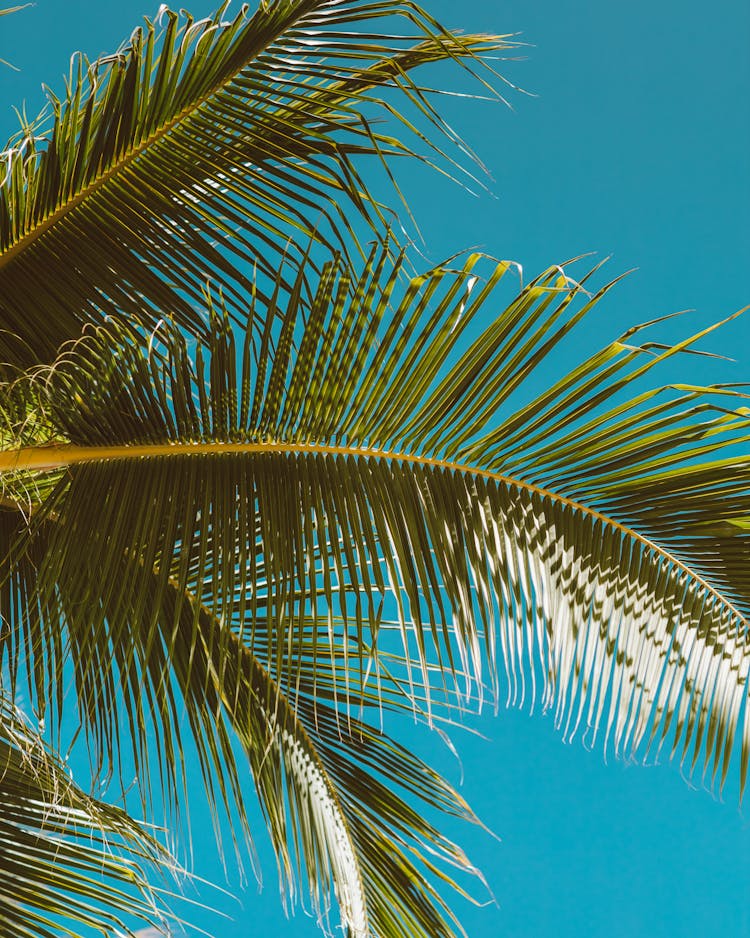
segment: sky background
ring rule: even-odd
[[[611,275],[639,268],[608,297],[572,355],[611,339],[626,326],[689,307],[697,313],[662,328],[657,337],[666,339],[727,315],[750,301],[747,273],[750,250],[750,115],[746,101],[750,87],[750,6],[743,0],[718,0],[709,6],[690,0],[633,0],[629,3],[471,0],[458,5],[447,0],[431,0],[428,10],[450,27],[521,34],[523,60],[501,65],[506,76],[536,96],[508,93],[514,108],[447,98],[444,111],[486,163],[493,195],[473,196],[420,170],[406,171],[407,190],[425,239],[424,253],[434,262],[460,248],[478,246],[496,256],[520,261],[529,274],[587,251],[608,257]],[[502,710],[475,723],[486,738],[455,736],[463,758],[463,795],[500,841],[476,829],[452,830],[484,873],[498,904],[476,909],[456,901],[455,907],[471,938],[495,936],[707,936],[750,935],[750,890],[746,865],[750,846],[750,807],[738,809],[736,788],[730,780],[722,802],[685,784],[677,766],[605,765],[600,752],[562,743],[550,717]],[[38,0],[34,7],[0,22],[0,53],[21,71],[0,70],[0,137],[17,129],[12,104],[35,114],[43,104],[41,82],[60,90],[71,52],[80,48],[92,57],[113,51],[145,14],[156,10],[144,0]],[[195,913],[192,919],[223,938],[270,934],[307,938],[320,932],[301,911],[289,922],[280,911],[273,864],[259,820],[259,843],[266,884],[260,896],[252,882],[238,904],[215,892],[205,897],[235,921]],[[733,356],[737,363],[688,362],[689,375],[736,381],[747,379],[750,362],[750,318],[745,317],[712,338],[711,349]],[[224,883],[207,822],[197,810],[193,833],[197,874]],[[458,785],[461,772],[435,739],[408,730],[406,741],[421,748]],[[197,16],[212,10],[211,2],[188,5]]]

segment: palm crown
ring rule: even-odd
[[[654,385],[649,376],[665,359],[691,351],[704,332],[670,348],[639,345],[636,328],[539,389],[559,345],[613,286],[593,287],[600,270],[554,267],[508,291],[516,268],[472,253],[420,273],[361,174],[371,157],[392,176],[397,158],[412,155],[450,171],[452,136],[411,71],[432,61],[453,60],[491,87],[486,54],[509,44],[505,37],[451,35],[413,4],[354,0],[275,0],[225,22],[226,8],[202,23],[165,12],[113,57],[90,66],[76,59],[64,100],[52,98],[49,127],[11,140],[0,201],[1,424],[0,595],[5,659],[3,737],[8,756],[0,803],[8,818],[0,867],[1,934],[52,935],[60,914],[113,935],[123,915],[154,921],[160,906],[147,885],[147,865],[167,863],[162,847],[127,815],[90,798],[68,781],[56,756],[10,705],[20,685],[58,743],[66,687],[70,687],[97,778],[123,778],[122,765],[133,765],[144,810],[163,800],[173,821],[186,805],[183,740],[192,737],[210,804],[240,819],[238,840],[250,837],[243,779],[249,764],[289,894],[300,880],[321,911],[333,893],[349,936],[448,936],[458,927],[438,887],[453,866],[473,871],[463,852],[422,816],[424,805],[474,819],[452,786],[380,729],[383,710],[406,710],[434,723],[491,695],[515,702],[538,696],[570,736],[582,726],[622,754],[664,746],[722,785],[737,749],[741,787],[747,772],[747,466],[741,451],[750,423],[732,389]],[[126,844],[123,859],[107,861],[111,887],[80,878],[56,883],[46,872],[59,837],[74,868],[89,870],[97,863],[96,847],[79,839],[93,828]],[[29,891],[11,903],[18,862],[4,848],[19,830],[36,846],[22,872]],[[59,899],[64,889],[83,898],[78,905]]]

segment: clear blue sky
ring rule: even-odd
[[[750,250],[750,118],[746,101],[750,85],[750,6],[743,0],[721,0],[708,6],[695,0],[633,0],[626,4],[587,0],[520,2],[427,0],[431,12],[450,26],[523,34],[525,61],[505,64],[506,74],[538,97],[511,95],[514,111],[488,104],[446,101],[449,117],[481,155],[491,172],[494,197],[475,198],[424,173],[408,174],[408,188],[433,261],[462,247],[479,245],[492,254],[521,261],[528,272],[589,250],[612,257],[610,273],[639,268],[609,299],[584,341],[600,344],[628,325],[688,307],[698,310],[679,330],[722,317],[750,302],[747,273]],[[677,766],[604,765],[600,753],[562,744],[549,717],[504,711],[477,724],[488,739],[455,738],[463,755],[464,795],[501,842],[473,829],[459,832],[470,856],[484,872],[499,905],[479,909],[456,905],[471,937],[556,935],[613,938],[750,935],[749,822],[729,784],[724,804],[682,782]],[[59,90],[70,53],[80,48],[91,56],[112,51],[145,14],[155,11],[145,0],[38,0],[35,7],[0,22],[0,56],[13,61],[22,71],[0,70],[0,137],[16,129],[11,106],[26,103],[30,116],[40,108],[42,81]],[[269,934],[313,938],[319,931],[303,914],[288,922],[279,910],[273,862],[262,849],[266,886],[260,897],[253,883],[243,894],[241,907],[214,893],[210,898],[236,921],[197,916],[202,925],[224,938]],[[713,345],[738,359],[711,373],[714,379],[746,380],[750,363],[750,318],[744,318],[713,339]],[[193,828],[197,872],[208,879],[223,880],[203,818]],[[457,783],[458,767],[428,738],[424,748]],[[213,4],[198,0],[188,7],[196,14],[208,13]]]

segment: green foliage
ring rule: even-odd
[[[440,60],[478,62],[477,56],[507,44],[501,38],[451,35],[411,3],[312,0],[266,3],[251,17],[244,8],[232,21],[224,21],[226,3],[212,18],[198,22],[164,10],[158,22],[136,29],[127,44],[115,55],[91,64],[74,57],[64,98],[49,93],[51,119],[21,133],[6,150],[7,170],[0,192],[0,361],[50,362],[64,340],[77,336],[83,323],[121,314],[151,325],[167,312],[190,331],[203,331],[197,309],[207,277],[221,283],[228,303],[241,321],[255,268],[274,277],[283,256],[302,257],[311,238],[356,253],[360,250],[356,228],[380,239],[386,227],[382,208],[360,175],[359,166],[369,157],[388,168],[397,157],[416,156],[415,146],[423,146],[422,159],[441,158],[441,150],[418,129],[426,123],[449,140],[453,137],[410,74],[417,67]],[[405,139],[378,130],[378,112],[394,119]],[[341,35],[347,28],[361,31],[342,46]]]
[[[0,934],[5,938],[58,938],[61,934],[77,936],[81,927],[90,927],[105,935],[116,929],[133,936],[127,923],[164,924],[165,918],[156,894],[147,884],[149,870],[153,876],[157,865],[171,866],[170,857],[150,834],[119,809],[95,800],[79,789],[70,778],[68,768],[46,749],[40,738],[5,699],[0,708]]]
[[[449,938],[460,927],[443,898],[458,872],[476,873],[466,856],[424,816],[436,811],[475,821],[461,797],[436,773],[379,729],[385,712],[413,713],[434,724],[489,697],[515,704],[538,698],[569,738],[582,727],[618,753],[639,756],[666,746],[693,770],[723,785],[735,756],[744,788],[750,743],[747,697],[750,516],[744,455],[750,421],[732,389],[653,385],[652,374],[664,361],[689,354],[710,329],[669,348],[639,345],[635,328],[560,375],[559,349],[614,284],[589,290],[599,271],[553,267],[509,292],[515,265],[472,254],[416,275],[359,174],[361,161],[416,153],[372,121],[372,107],[381,107],[429,153],[423,125],[448,133],[410,73],[417,66],[447,58],[481,69],[479,56],[505,40],[447,34],[415,5],[345,0],[279,0],[225,24],[222,10],[201,24],[166,13],[162,38],[150,23],[119,56],[88,69],[77,63],[47,141],[17,140],[0,200],[0,266],[3,370],[0,400],[0,638],[8,693],[24,688],[58,740],[65,702],[79,719],[97,777],[130,784],[121,767],[132,765],[145,812],[162,802],[176,824],[189,814],[184,752],[194,746],[217,828],[228,814],[237,851],[253,845],[244,779],[252,776],[277,856],[282,891],[292,898],[302,888],[324,922],[334,898],[348,936]],[[85,802],[104,828],[140,845],[142,833],[122,814]],[[40,304],[40,264],[54,277],[55,292]],[[376,33],[380,21],[408,26],[413,37]],[[38,900],[47,916],[59,911],[54,895]],[[16,797],[3,780],[0,801]],[[376,242],[363,252],[362,231]]]

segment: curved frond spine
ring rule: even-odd
[[[170,491],[197,491],[196,461],[220,471],[234,516],[226,533],[236,545],[238,519],[244,518],[244,562],[265,567],[264,613],[296,621],[296,604],[315,602],[319,585],[332,609],[355,625],[359,646],[379,640],[379,606],[392,594],[403,643],[417,655],[407,678],[414,690],[430,686],[430,663],[473,679],[481,690],[483,661],[489,661],[493,685],[498,644],[505,659],[509,701],[538,696],[556,709],[558,723],[575,729],[588,707],[591,735],[599,735],[605,696],[609,701],[604,734],[618,751],[636,751],[647,734],[676,732],[697,759],[706,731],[713,746],[729,743],[741,718],[746,677],[745,621],[740,594],[743,573],[727,571],[716,588],[692,561],[705,555],[700,531],[714,516],[695,514],[695,528],[683,528],[679,550],[601,511],[597,499],[571,499],[564,482],[548,489],[538,469],[531,479],[506,475],[524,427],[532,428],[524,465],[553,465],[556,443],[564,454],[566,477],[573,478],[577,452],[580,477],[593,478],[615,447],[625,450],[635,485],[652,455],[671,453],[665,483],[681,466],[724,488],[724,462],[706,458],[748,438],[748,417],[714,408],[709,389],[675,390],[671,402],[659,388],[607,409],[607,392],[622,393],[666,357],[689,349],[705,332],[649,358],[627,336],[607,346],[516,411],[506,407],[530,375],[606,293],[606,287],[591,294],[557,267],[530,281],[449,367],[463,336],[495,295],[512,265],[492,265],[483,284],[476,279],[483,259],[471,255],[459,272],[445,266],[399,285],[403,262],[376,250],[356,277],[336,259],[326,266],[307,314],[293,294],[289,306],[248,323],[242,373],[227,313],[213,308],[210,342],[193,353],[181,335],[166,325],[148,342],[114,325],[100,328],[65,352],[53,368],[30,380],[43,383],[46,413],[72,447],[7,452],[3,461],[28,459],[28,469],[82,461],[71,478],[89,494],[115,484],[126,502],[149,488],[158,464]],[[186,501],[182,534],[149,530],[156,522],[141,511],[139,543],[156,544],[177,562],[181,540],[199,544],[208,516],[225,525],[211,494],[199,517]],[[214,579],[210,609],[243,591],[243,574],[226,570],[217,536],[192,575]],[[699,596],[703,611],[686,620],[681,611],[688,586]],[[508,456],[501,460],[493,423],[504,428]],[[727,764],[716,748],[712,766],[725,777]],[[491,468],[459,459],[486,457]],[[106,352],[115,335],[117,360]],[[345,596],[360,596],[352,613]],[[627,475],[617,454],[620,485]],[[86,521],[87,537],[100,538]],[[122,527],[120,514],[107,527]]]
[[[360,175],[359,165],[369,155],[387,167],[396,155],[417,155],[409,140],[440,161],[440,146],[415,128],[425,118],[436,138],[454,138],[409,72],[435,61],[452,60],[472,68],[486,52],[509,44],[501,37],[451,35],[412,3],[365,3],[360,0],[274,0],[249,17],[244,9],[229,23],[221,11],[200,23],[164,9],[162,35],[152,21],[136,31],[120,52],[89,65],[80,58],[73,63],[64,99],[50,95],[52,129],[26,128],[4,151],[7,168],[0,190],[0,315],[8,333],[0,333],[0,359],[29,365],[53,359],[63,342],[78,335],[84,323],[118,315],[153,326],[167,312],[190,331],[205,336],[205,324],[198,313],[207,276],[220,281],[233,315],[240,319],[257,270],[262,279],[274,278],[284,255],[300,261],[311,242],[357,254],[362,230],[384,242],[389,234],[383,210]],[[347,43],[339,41],[343,31],[364,21],[383,21],[385,35],[347,33]],[[395,130],[381,133],[367,114],[370,108],[385,110]]]
[[[101,771],[114,770],[122,732],[111,712],[120,699],[139,767],[149,758],[142,725],[158,726],[163,791],[174,805],[181,798],[179,708],[185,702],[212,805],[242,809],[240,774],[231,751],[231,733],[265,738],[264,759],[254,769],[265,799],[283,783],[298,787],[303,774],[337,790],[344,827],[333,821],[332,794],[314,826],[270,808],[278,842],[300,836],[282,869],[317,862],[346,827],[351,841],[332,870],[346,918],[359,922],[350,857],[358,857],[370,926],[377,933],[369,884],[403,830],[375,843],[372,829],[356,833],[357,806],[336,767],[360,707],[378,705],[383,662],[398,658],[390,686],[434,723],[448,708],[482,700],[487,687],[513,705],[541,703],[568,739],[581,734],[623,757],[670,750],[688,772],[723,786],[736,753],[744,789],[750,745],[746,571],[747,459],[737,453],[750,435],[743,395],[726,387],[644,387],[644,379],[666,358],[689,353],[710,329],[652,356],[628,332],[538,391],[523,392],[539,368],[554,369],[556,347],[605,295],[554,266],[498,303],[513,266],[473,255],[408,278],[404,261],[377,247],[358,270],[334,255],[302,303],[304,272],[290,263],[266,301],[256,294],[245,334],[237,334],[219,298],[211,298],[207,339],[188,338],[170,321],[149,335],[114,322],[93,329],[65,348],[55,363],[17,376],[9,388],[0,470],[39,479],[58,471],[21,525],[10,486],[0,600],[15,631],[4,647],[14,674],[26,670],[39,708],[59,709],[62,645],[44,622],[61,623],[77,662],[112,661],[116,667],[76,670],[78,706]],[[416,928],[435,935],[438,897],[424,887]],[[707,536],[731,559],[719,574],[710,559]],[[276,725],[260,702],[262,690],[289,719]],[[636,506],[640,483],[655,494],[655,511]],[[412,825],[430,849],[442,841]],[[396,891],[407,906],[415,892],[404,885]],[[315,707],[323,689],[331,712]],[[284,301],[282,278],[296,285]],[[51,427],[48,446],[34,436]],[[402,759],[402,780],[415,778]]]

